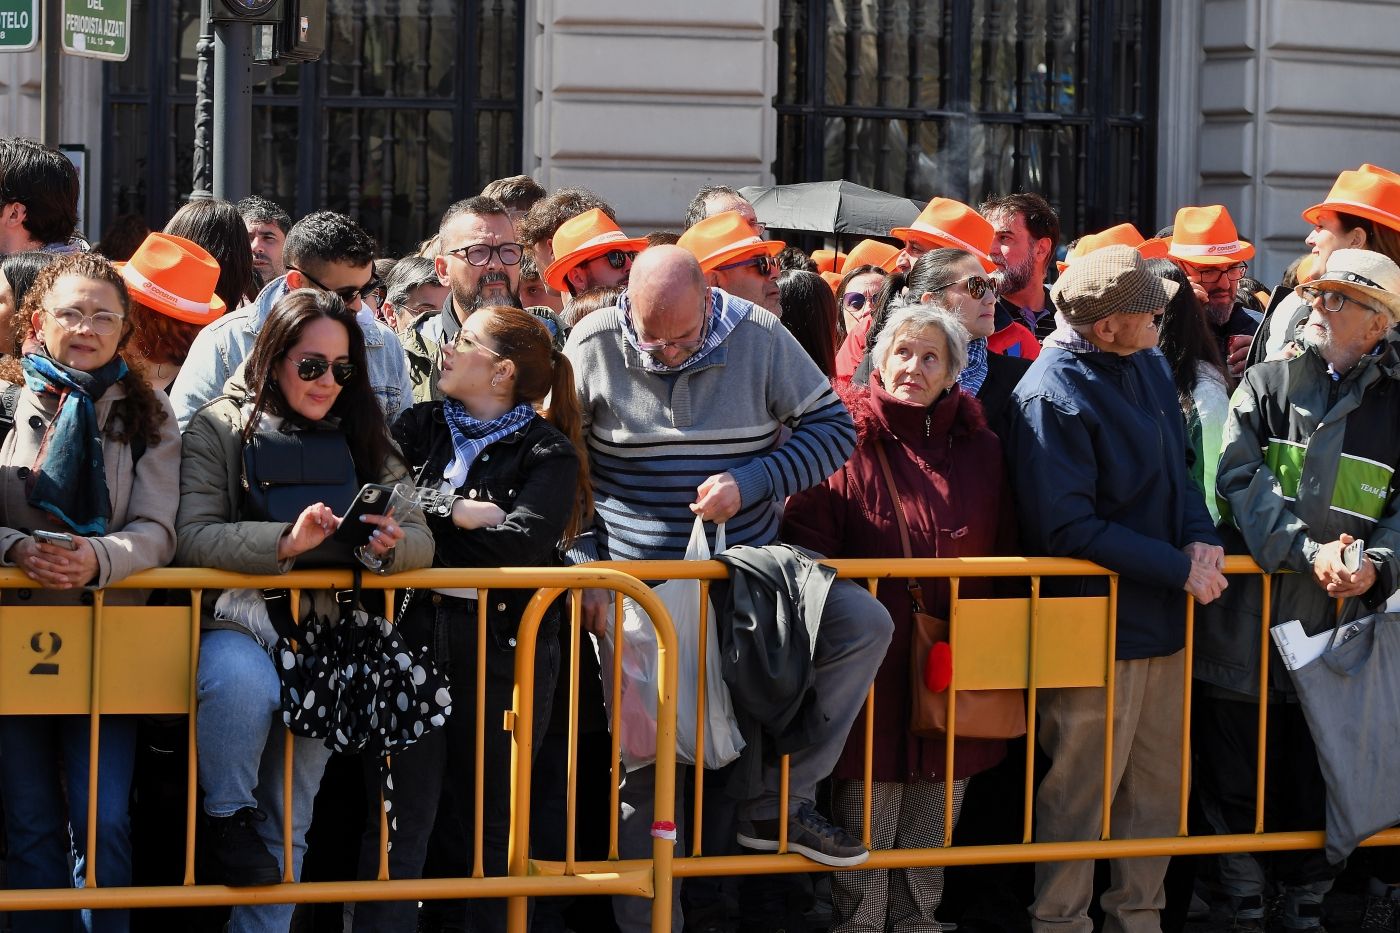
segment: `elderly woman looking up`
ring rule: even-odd
[[[788,498],[781,539],[834,558],[904,558],[896,509],[903,506],[913,557],[953,557],[987,555],[1011,550],[1010,504],[1004,481],[1000,440],[986,427],[980,404],[956,385],[967,361],[968,332],[953,313],[923,303],[895,310],[884,327],[873,351],[875,366],[868,386],[853,386],[844,394],[858,431],[857,447],[848,462],[820,485]],[[894,619],[894,636],[874,684],[876,713],[873,739],[872,848],[932,847],[942,845],[945,795],[944,741],[922,739],[910,733],[910,661],[913,626],[912,598],[901,580],[880,587],[879,597]],[[934,914],[942,897],[943,869],[933,867],[886,871],[836,872],[833,877],[834,931],[913,928],[938,929]],[[834,820],[857,838],[863,830],[865,717],[858,717],[835,769]],[[995,764],[1005,753],[1003,741],[961,740],[955,741],[954,821],[969,777]],[[950,597],[946,579],[921,579],[927,612],[946,619]],[[965,580],[959,590],[964,599],[991,595],[989,581]],[[886,482],[880,462],[882,452],[888,460],[896,490]]]

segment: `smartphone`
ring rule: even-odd
[[[368,514],[383,515],[395,504],[395,491],[393,487],[380,484],[365,484],[359,491],[343,518],[334,535],[336,539],[357,547],[368,542],[371,534],[378,527],[361,521],[360,516]]]
[[[77,546],[73,536],[69,533],[53,532],[41,530],[35,530],[32,535],[36,541],[53,545],[70,551],[76,550]]]
[[[1356,539],[1342,551],[1342,561],[1346,570],[1351,573],[1356,573],[1359,569],[1361,557],[1364,551],[1364,542],[1360,539]]]

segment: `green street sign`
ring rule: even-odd
[[[0,52],[24,52],[32,50],[37,46],[39,35],[39,0],[0,0]]]
[[[67,54],[108,60],[125,61],[130,53],[130,0],[63,0],[62,48]]]

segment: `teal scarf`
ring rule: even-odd
[[[48,512],[81,535],[106,535],[112,507],[106,481],[102,437],[93,403],[129,371],[124,360],[118,357],[91,373],[63,366],[42,353],[25,354],[22,365],[27,388],[37,396],[50,395],[58,397],[58,410],[41,441],[26,487],[28,504]]]

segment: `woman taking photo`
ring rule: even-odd
[[[15,416],[0,446],[0,548],[5,566],[18,567],[37,584],[36,590],[0,590],[0,600],[9,605],[91,605],[86,587],[104,587],[137,572],[167,564],[175,550],[175,508],[181,442],[169,402],[149,390],[140,371],[123,358],[131,333],[127,289],[112,264],[96,254],[76,253],[57,259],[40,271],[24,298],[20,338],[32,352],[0,362],[0,389],[17,394]],[[85,716],[0,716],[0,777],[8,838],[8,887],[59,889],[84,878],[87,832],[97,832],[98,880],[103,887],[131,884],[128,806],[136,744],[136,716],[102,716],[99,737],[97,827],[88,827],[89,718]],[[56,915],[21,911],[10,916],[13,931],[52,930],[69,922]],[[94,912],[91,929],[123,931],[128,927],[126,911]],[[105,596],[107,604],[140,605],[146,594],[135,590],[111,590]],[[77,860],[74,874],[69,874],[70,827]]]
[[[857,447],[845,466],[822,483],[787,499],[781,539],[833,558],[964,557],[1011,552],[1010,501],[1004,482],[1000,441],[987,428],[978,402],[957,388],[957,380],[966,363],[968,335],[953,313],[923,304],[895,309],[874,348],[875,366],[869,386],[853,386],[843,395],[857,427]],[[913,611],[911,596],[903,581],[886,581],[877,594],[894,621],[894,636],[875,680],[871,849],[942,846],[945,799],[945,741],[919,738],[910,732]],[[932,867],[834,873],[832,931],[939,928],[935,913],[942,898],[943,868]],[[834,772],[834,821],[858,839],[863,831],[865,715],[858,716]],[[1002,740],[955,740],[954,821],[969,777],[996,764],[1006,752]],[[950,593],[946,579],[921,579],[927,613],[947,619]],[[990,597],[991,581],[968,579],[961,583],[961,598]],[[912,553],[905,555],[897,509],[903,509]],[[888,459],[894,490],[885,478],[881,455]]]
[[[445,345],[440,387],[444,400],[417,404],[398,419],[393,432],[414,472],[416,486],[442,490],[440,503],[424,506],[435,541],[435,567],[525,567],[558,565],[558,545],[585,524],[591,505],[572,368],[538,318],[520,309],[488,306],[466,318],[454,343]],[[457,691],[457,707],[445,726],[394,757],[397,823],[389,855],[391,878],[421,878],[431,833],[436,873],[460,878],[472,873],[475,780],[484,780],[483,853],[485,875],[505,874],[510,805],[510,735],[497,727],[512,704],[517,626],[532,590],[492,590],[487,609],[485,709],[485,775],[475,775],[476,690]],[[400,622],[410,644],[436,645],[436,663],[455,683],[474,684],[477,668],[477,592],[468,588],[414,592]],[[538,634],[535,672],[534,735],[544,737],[559,667],[557,617],[550,615]],[[355,916],[356,931],[415,931],[417,904],[403,901],[358,904]],[[505,901],[473,899],[470,908],[476,930],[505,930]],[[379,813],[372,806],[361,851],[361,878],[375,878],[379,849]],[[544,416],[533,408],[548,396],[552,405]]]
[[[195,413],[186,432],[181,466],[178,557],[180,564],[271,576],[303,566],[352,566],[357,558],[367,567],[387,573],[424,567],[431,561],[431,538],[420,516],[391,514],[364,516],[375,529],[355,553],[331,537],[362,483],[394,484],[407,477],[368,380],[362,331],[341,300],[332,293],[305,289],[289,292],[275,304],[242,368],[228,381],[224,394]],[[205,594],[198,676],[198,759],[214,881],[234,885],[266,884],[281,881],[284,735],[279,674],[267,650],[279,640],[263,591],[248,589]],[[297,735],[293,741],[293,878],[299,877],[313,801],[330,752],[322,740]],[[323,497],[292,515],[277,515],[271,496],[258,497],[265,477],[289,474],[322,478],[299,492]],[[292,905],[258,905],[233,908],[229,931],[287,929]],[[302,591],[297,622],[338,618],[334,593]]]

